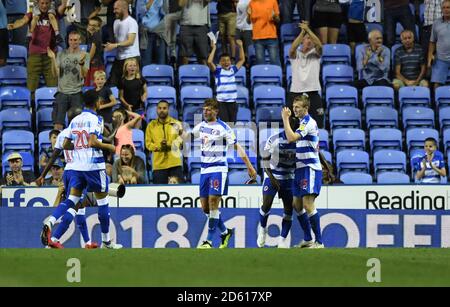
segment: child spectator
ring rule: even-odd
[[[440,183],[441,179],[440,176],[446,176],[446,172],[444,159],[443,154],[439,151],[437,151],[437,141],[433,138],[426,138],[424,146],[425,155],[417,160],[415,167],[416,171],[416,179],[422,183]]]
[[[121,102],[125,109],[141,114],[145,113],[144,112],[144,103],[147,98],[147,86],[144,78],[141,78],[138,61],[134,58],[130,58],[125,61],[123,71],[123,75],[118,87],[119,89],[119,98]]]
[[[95,72],[100,70],[103,71],[105,70],[103,59],[103,52],[102,37],[100,29],[101,29],[102,21],[100,17],[96,16],[89,19],[87,29],[87,34],[86,43],[88,47],[88,51],[91,59],[88,73],[85,79],[85,86],[92,86],[94,81],[95,76]]]
[[[51,144],[51,146],[44,150],[43,151],[40,155],[39,162],[40,171],[42,171],[46,166],[49,160],[53,153],[57,138],[60,132],[59,130],[51,130],[49,133],[49,137]]]
[[[55,33],[56,43],[59,45],[63,43],[63,39],[59,31],[59,27],[58,22],[56,18],[55,1],[51,0],[50,1],[44,0],[33,0],[33,8],[32,12],[33,16],[30,27],[30,29],[27,35],[27,40],[31,40],[32,35],[40,18],[41,12],[39,8],[39,1],[44,2],[48,7],[48,11],[47,11],[49,22]]]
[[[180,178],[177,176],[170,176],[168,179],[168,184],[180,184],[181,182]]]
[[[102,70],[97,70],[94,74],[94,78],[95,90],[98,94],[100,98],[100,102],[101,104],[98,110],[97,114],[103,117],[105,124],[112,125],[112,109],[117,103],[117,102],[110,88],[105,85],[106,81],[106,73]]]

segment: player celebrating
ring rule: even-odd
[[[90,90],[83,94],[84,103],[86,107],[81,114],[75,117],[70,124],[68,128],[69,132],[62,147],[67,150],[73,149],[72,172],[69,180],[70,194],[66,202],[68,208],[74,208],[81,198],[82,192],[86,187],[88,192],[93,192],[97,200],[98,208],[98,215],[100,223],[102,235],[102,248],[119,249],[122,245],[111,242],[109,231],[110,214],[109,210],[108,193],[108,179],[105,168],[105,163],[102,150],[115,151],[114,145],[102,143],[103,119],[96,114],[100,102],[98,94],[94,90]],[[47,221],[43,229],[43,235],[48,238],[51,224]],[[70,215],[67,220],[70,223],[74,216]],[[63,234],[67,228],[62,230]],[[66,228],[70,225],[66,223]]]
[[[218,209],[222,195],[227,195],[227,175],[228,169],[226,153],[229,145],[234,145],[234,148],[247,166],[248,171],[250,178],[256,178],[256,172],[242,147],[238,144],[235,136],[231,128],[225,123],[217,118],[218,110],[218,102],[214,99],[206,99],[203,108],[204,121],[196,125],[192,132],[195,138],[201,138],[201,157],[200,198],[203,211],[208,217],[208,233],[207,240],[202,243],[198,248],[212,248],[212,240],[217,227],[221,230],[221,243],[220,248],[226,248],[233,231],[226,228],[222,220]]]
[[[290,230],[292,223],[292,213],[293,209],[292,204],[292,182],[294,178],[295,163],[296,147],[294,143],[289,143],[284,131],[274,134],[268,138],[263,151],[263,159],[265,175],[263,187],[263,204],[260,209],[260,225],[258,229],[258,234],[257,243],[258,247],[264,247],[267,231],[267,222],[275,195],[277,194],[282,199],[284,210],[280,241],[278,245],[279,248],[288,248],[286,238]]]
[[[313,242],[309,230],[305,230],[304,240],[300,243],[300,247],[323,248],[320,225],[320,216],[314,205],[315,198],[319,195],[322,181],[322,169],[319,158],[319,132],[316,121],[308,114],[310,104],[309,97],[305,95],[295,97],[293,104],[294,116],[300,119],[300,124],[298,129],[294,132],[291,127],[289,119],[291,112],[288,108],[283,108],[282,113],[282,117],[286,135],[289,142],[296,142],[296,165],[294,181],[292,191],[294,196],[293,201],[294,208],[299,216],[300,225],[302,223],[302,216],[305,215],[305,209],[308,216],[310,224],[315,235],[315,242]]]

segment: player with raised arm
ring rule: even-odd
[[[296,167],[292,190],[293,194],[293,205],[299,217],[300,224],[306,220],[306,213],[309,219],[310,224],[315,236],[315,242],[312,242],[311,234],[309,229],[301,228],[305,231],[304,240],[300,243],[300,247],[323,248],[320,225],[320,217],[318,212],[315,207],[314,201],[320,192],[322,181],[322,168],[319,157],[319,130],[316,122],[308,113],[310,103],[309,96],[305,95],[295,97],[293,104],[294,116],[300,119],[300,125],[294,132],[291,127],[289,118],[291,115],[289,108],[283,108],[282,113],[282,117],[286,135],[289,142],[295,142],[296,146]]]
[[[203,108],[204,121],[196,125],[193,129],[192,133],[194,137],[201,139],[201,169],[200,184],[199,188],[200,192],[200,198],[203,211],[208,216],[208,234],[207,238],[198,248],[212,248],[212,242],[217,226],[221,233],[221,243],[220,248],[226,248],[233,231],[226,228],[222,220],[218,209],[222,195],[227,195],[228,184],[227,179],[228,167],[226,154],[229,145],[233,145],[244,162],[246,164],[250,178],[256,178],[256,172],[243,148],[238,144],[233,130],[224,122],[217,118],[218,110],[218,102],[214,99],[206,99]]]

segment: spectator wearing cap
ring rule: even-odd
[[[11,171],[6,174],[2,180],[1,185],[12,186],[28,186],[33,184],[31,184],[35,179],[34,174],[30,171],[22,171],[23,164],[23,160],[21,155],[17,152],[12,152],[7,158]]]
[[[62,178],[64,170],[64,164],[60,158],[57,158],[54,162],[51,168],[51,177],[50,177],[44,181],[44,186],[59,186],[62,182]]]

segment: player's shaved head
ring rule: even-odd
[[[117,2],[116,0],[116,5],[120,7],[122,9],[128,9],[128,3],[124,0],[118,0]]]
[[[99,96],[97,92],[96,91],[92,89],[87,91],[83,94],[83,99],[84,103],[88,108],[92,109],[96,108],[97,104],[99,100]]]

